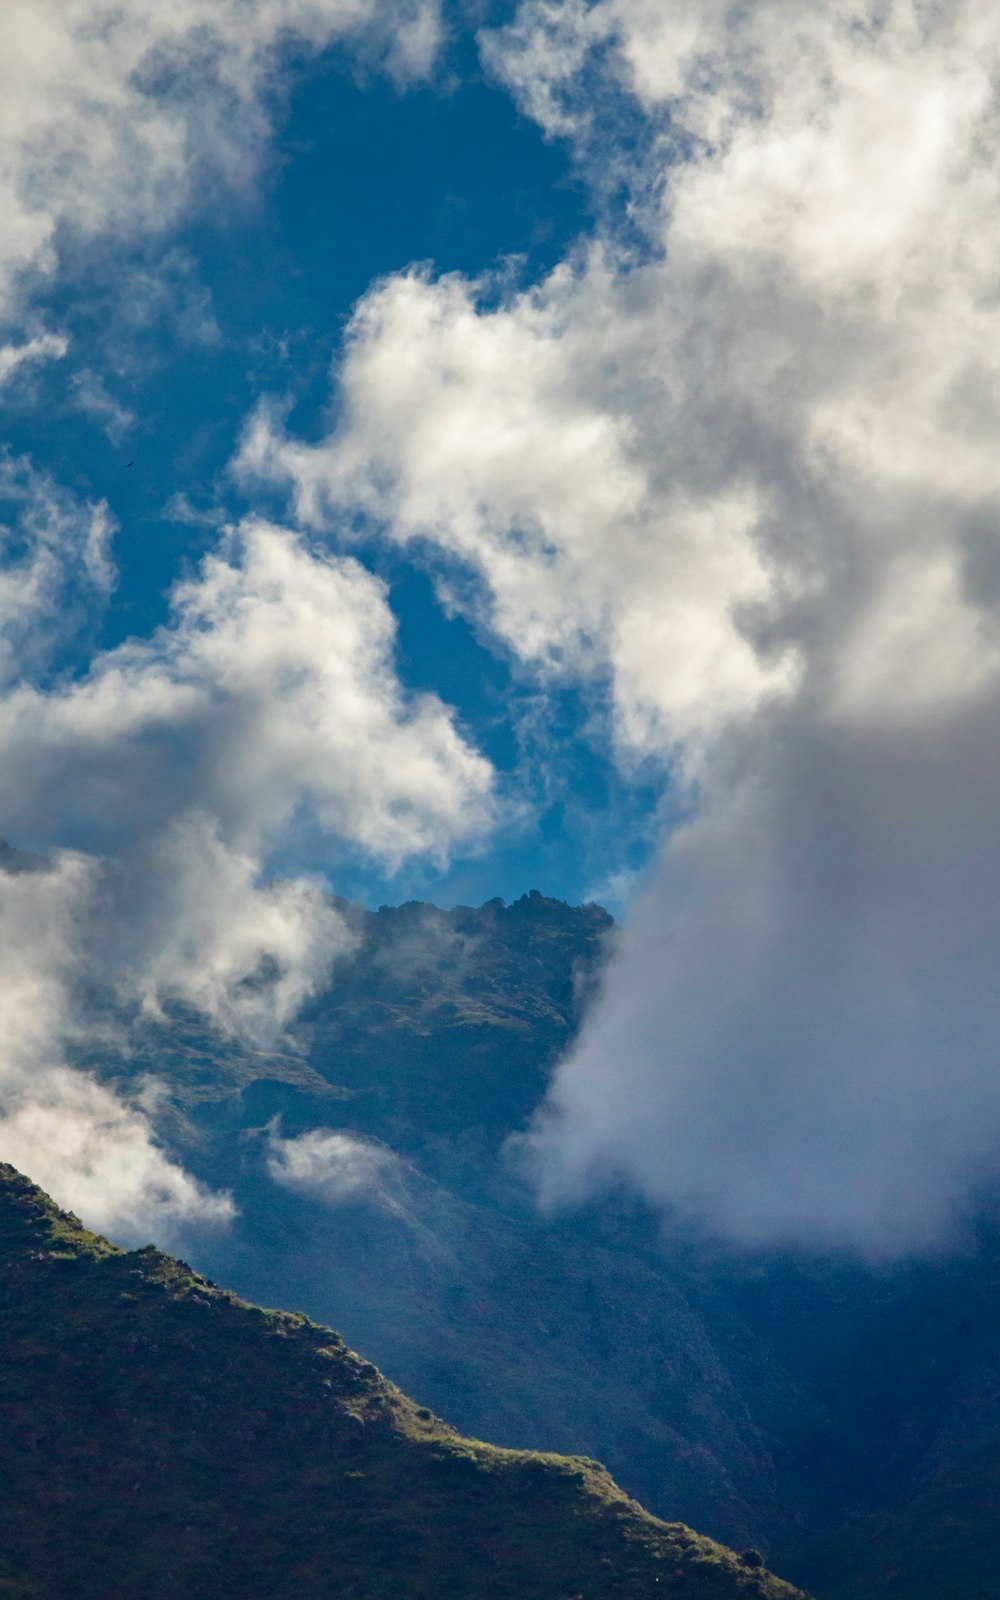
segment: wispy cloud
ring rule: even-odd
[[[182,0],[170,6],[139,0],[124,6],[108,0],[10,0],[5,9],[5,47],[0,73],[0,318],[15,315],[38,278],[52,276],[70,243],[163,233],[191,201],[203,201],[222,185],[247,185],[257,165],[269,131],[269,110],[281,89],[281,68],[293,53],[321,51],[337,40],[346,40],[402,77],[416,77],[430,68],[439,36],[437,0],[406,0],[399,6],[380,0]]]
[[[320,1128],[290,1139],[283,1138],[277,1130],[271,1130],[268,1148],[267,1167],[272,1180],[278,1184],[329,1204],[335,1204],[361,1196],[384,1197],[401,1165],[399,1157],[386,1147],[342,1131]]]
[[[71,402],[75,408],[95,422],[104,432],[113,444],[118,445],[136,424],[137,419],[134,413],[115,399],[108,389],[100,375],[90,369],[83,369],[73,375],[70,381]]]
[[[82,501],[67,492],[25,458],[0,455],[0,691],[13,682],[43,679],[56,653],[103,608],[116,580],[111,551],[115,525],[106,504]]]
[[[68,340],[63,336],[50,333],[42,333],[30,338],[0,346],[0,389],[21,372],[45,361],[62,359],[68,350]]]

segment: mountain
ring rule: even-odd
[[[224,1104],[238,1091],[245,1122],[281,1114],[289,1126],[309,1126],[321,1111],[347,1127],[376,1136],[407,1155],[417,1156],[432,1174],[469,1185],[492,1163],[511,1129],[523,1125],[544,1094],[553,1065],[570,1042],[615,929],[610,915],[595,905],[571,907],[533,891],[507,907],[502,900],[446,911],[417,901],[373,913],[343,900],[335,901],[356,943],[337,963],[329,986],[308,1005],[296,1025],[294,1041],[280,1052],[252,1052],[209,1034],[198,1015],[173,1009],[167,1026],[139,1026],[126,1073],[151,1070],[166,1081],[178,1104],[187,1109]],[[101,1070],[116,1071],[115,1061],[100,1061]]]
[[[16,849],[0,837],[0,871],[11,874],[46,870],[49,864],[44,857]]]
[[[985,1205],[961,1242],[948,1253],[901,1263],[874,1276],[882,1292],[871,1297],[848,1345],[831,1344],[827,1382],[844,1396],[845,1412],[838,1447],[842,1478],[852,1469],[860,1491],[843,1526],[796,1549],[781,1545],[786,1572],[805,1574],[824,1600],[993,1600],[1000,1591],[1000,1245],[995,1222]]]
[[[515,902],[449,910],[414,904],[372,912],[341,904],[357,942],[281,1051],[249,1051],[208,1032],[202,1020],[181,1012],[133,1027],[129,1056],[96,1055],[88,1064],[126,1091],[152,1074],[161,1083],[160,1135],[196,1173],[235,1194],[240,1215],[228,1235],[191,1239],[186,1248],[201,1268],[255,1300],[298,1305],[339,1329],[414,1397],[468,1432],[508,1446],[598,1456],[627,1491],[659,1515],[693,1524],[728,1545],[759,1545],[772,1564],[827,1600],[871,1600],[880,1594],[994,1600],[995,1515],[988,1510],[993,1460],[1000,1459],[1000,1246],[985,1204],[952,1251],[880,1264],[836,1255],[735,1249],[618,1197],[561,1217],[539,1218],[504,1146],[528,1122],[598,983],[614,927],[599,907],[570,907],[533,893]]]
[[[284,1600],[648,1600],[663,1592],[695,1600],[794,1600],[797,1592],[765,1571],[755,1553],[740,1557],[678,1525],[657,1521],[628,1499],[595,1461],[497,1449],[462,1437],[405,1396],[331,1332],[300,1315],[260,1310],[152,1247],[126,1252],[86,1231],[11,1167],[0,1166],[0,1471],[0,1595],[27,1600],[215,1600],[221,1595]]]
[[[160,1107],[160,1130],[192,1171],[236,1196],[239,1218],[225,1238],[191,1241],[199,1266],[254,1300],[297,1305],[340,1328],[402,1387],[468,1432],[506,1445],[599,1456],[633,1495],[662,1515],[692,1522],[728,1544],[765,1544],[798,1518],[811,1466],[774,1448],[797,1416],[819,1419],[815,1405],[752,1332],[697,1250],[665,1250],[657,1223],[631,1208],[543,1220],[501,1154],[506,1138],[526,1125],[593,992],[614,926],[595,905],[575,908],[533,892],[516,901],[447,911],[416,903],[372,913],[340,904],[355,929],[356,950],[304,1014],[294,1045],[272,1054],[242,1050],[208,1034],[199,1018],[175,1011],[166,1023],[140,1027],[133,1055],[89,1062],[125,1090],[151,1072],[168,1092]],[[359,1139],[368,1155],[369,1181],[350,1184],[298,1181],[274,1159],[282,1144],[323,1135],[325,1129]]]

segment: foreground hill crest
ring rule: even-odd
[[[792,1600],[798,1592],[705,1538],[645,1514],[594,1461],[504,1450],[464,1439],[401,1393],[332,1333],[300,1315],[253,1308],[153,1247],[127,1252],[90,1233],[14,1169],[0,1164],[0,1404],[6,1422],[0,1438],[0,1468],[8,1489],[0,1508],[0,1594],[30,1600],[191,1600],[225,1593],[263,1600],[568,1600],[649,1600],[660,1592],[707,1600],[755,1596]]]

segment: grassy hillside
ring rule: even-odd
[[[756,1596],[792,1600],[796,1591],[688,1529],[649,1517],[592,1461],[502,1450],[462,1438],[404,1396],[332,1333],[301,1316],[251,1307],[152,1247],[126,1253],[86,1231],[10,1167],[0,1165],[0,1472],[5,1490],[0,1500],[0,1594],[58,1600],[216,1600],[219,1595],[283,1600],[651,1600],[660,1592],[701,1600]]]

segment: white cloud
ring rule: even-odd
[[[32,366],[41,361],[64,358],[69,344],[65,337],[49,333],[43,333],[15,344],[9,343],[0,346],[0,389],[13,379],[23,368]]]
[[[63,838],[68,825],[88,826],[106,848],[124,849],[194,811],[214,818],[227,845],[253,853],[276,843],[303,810],[324,834],[363,851],[391,869],[416,853],[444,858],[457,839],[476,837],[490,819],[491,768],[463,741],[448,710],[432,696],[406,696],[393,668],[394,622],[381,584],[352,559],[319,557],[288,531],[252,519],[204,561],[200,575],[174,589],[174,621],[147,641],[131,641],[96,659],[87,675],[44,695],[28,682],[15,687],[0,706],[0,802],[14,832],[30,833],[39,815]]]
[[[261,857],[226,845],[216,822],[203,811],[189,811],[106,865],[91,938],[95,971],[122,1001],[137,1000],[145,1014],[158,1015],[169,1001],[180,1001],[197,1009],[225,1033],[270,1048],[294,1019],[303,1002],[326,982],[335,959],[352,947],[352,938],[322,881],[303,877],[274,883],[264,880]]]
[[[0,1135],[5,1159],[23,1171],[62,1205],[76,1211],[93,1230],[109,1234],[119,1243],[133,1245],[151,1241],[168,1244],[193,1228],[227,1226],[235,1212],[230,1196],[205,1189],[156,1145],[144,1115],[77,1070],[61,1067],[33,1077],[30,1088],[18,1095],[3,1087],[4,1107],[0,1111]]]
[[[100,375],[90,369],[84,369],[73,375],[70,384],[72,403],[77,410],[88,416],[101,427],[112,444],[119,445],[125,436],[136,424],[136,416],[110,393]]]
[[[273,1129],[269,1138],[267,1164],[269,1174],[274,1182],[330,1204],[365,1195],[387,1198],[387,1186],[400,1167],[399,1158],[388,1148],[345,1132],[327,1129],[314,1129],[293,1139],[285,1139]]]
[[[193,198],[206,199],[214,184],[245,184],[260,156],[283,57],[322,49],[341,38],[381,57],[398,76],[418,76],[430,67],[438,37],[437,0],[276,0],[178,0],[168,6],[141,0],[7,0],[0,93],[0,315],[13,315],[32,275],[52,273],[67,242],[162,231]]]
[[[400,542],[429,541],[472,568],[482,580],[482,612],[505,643],[548,672],[613,676],[619,735],[625,746],[646,753],[695,735],[789,683],[792,663],[783,655],[763,661],[739,627],[739,609],[766,601],[772,580],[754,535],[766,507],[766,493],[739,469],[706,493],[698,462],[680,460],[679,410],[687,399],[658,380],[655,320],[663,315],[647,284],[630,286],[631,305],[622,305],[613,270],[597,252],[579,276],[562,268],[541,288],[494,312],[477,311],[474,286],[454,277],[435,283],[417,275],[393,279],[372,291],[357,314],[341,376],[344,423],[324,445],[310,448],[283,438],[265,411],[250,424],[239,459],[243,472],[292,477],[299,517],[316,526],[348,504],[365,508]]]
[[[110,550],[115,525],[105,503],[81,503],[32,466],[28,459],[0,455],[0,689],[17,678],[31,678],[45,673],[54,654],[87,619],[88,610],[102,606],[116,581]]]
[[[1000,539],[1000,307],[994,282],[1000,251],[1000,31],[983,1],[714,5],[607,0],[592,6],[525,0],[512,29],[491,39],[488,58],[551,132],[579,140],[580,160],[617,159],[614,116],[643,120],[630,217],[643,248],[623,245],[613,228],[529,292],[490,300],[463,279],[407,275],[377,285],[361,304],[339,374],[338,426],[319,446],[293,441],[265,411],[248,428],[243,470],[290,480],[302,521],[334,530],[345,506],[362,509],[394,540],[440,551],[453,603],[471,605],[506,647],[540,670],[609,681],[621,755],[657,754],[695,784],[697,819],[670,839],[587,1036],[561,1072],[540,1134],[550,1194],[621,1171],[661,1201],[705,1208],[718,1223],[754,1235],[830,1234],[898,1244],[933,1226],[1000,1130],[990,955],[1000,937],[1000,849],[997,845]]]

